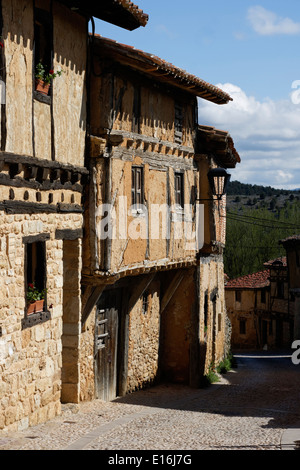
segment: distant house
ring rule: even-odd
[[[262,348],[266,346],[270,348],[281,347],[290,347],[292,341],[294,336],[294,299],[289,290],[287,259],[284,256],[264,263],[265,270],[235,279],[226,281],[225,291],[226,303],[228,315],[232,325],[232,334],[231,343],[233,348]]]
[[[231,343],[233,349],[252,349],[261,348],[266,344],[274,344],[274,322],[269,312],[270,294],[270,284],[269,271],[268,269],[252,274],[243,276],[232,280],[228,280],[225,286],[225,294],[227,313],[232,326]]]
[[[298,340],[300,339],[300,234],[286,238],[286,239],[280,241],[286,250],[287,257],[288,275],[289,296],[294,308],[294,328],[293,339]]]
[[[285,257],[281,257],[267,262],[263,265],[270,271],[270,300],[269,309],[270,313],[275,320],[276,330],[275,345],[278,347],[290,347],[293,338],[294,330],[294,300],[289,291],[288,271],[287,258]]]

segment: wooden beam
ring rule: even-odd
[[[83,229],[57,229],[55,232],[55,239],[60,240],[75,240],[79,238],[83,238]]]
[[[161,308],[160,313],[162,314],[171,300],[174,294],[178,288],[184,277],[185,273],[184,271],[180,271],[175,274],[175,275],[173,279],[166,290],[162,298],[161,303]]]
[[[105,285],[99,285],[94,287],[92,286],[88,286],[85,294],[85,298],[87,299],[85,303],[82,307],[82,318],[81,322],[83,326],[85,322],[86,322],[92,310],[100,298],[105,288]]]
[[[142,279],[141,280],[134,289],[130,297],[128,304],[128,311],[129,313],[138,300],[143,294],[149,286],[153,280],[156,275],[156,272],[153,273],[148,275],[143,275]]]

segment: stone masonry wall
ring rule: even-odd
[[[95,339],[95,307],[84,324],[81,334],[80,351],[80,401],[86,401],[91,400],[95,398],[95,370],[94,361]]]
[[[204,257],[200,259],[199,274],[200,306],[200,341],[202,346],[202,350],[205,351],[205,373],[207,373],[210,367],[218,365],[224,357],[225,349],[225,343],[227,331],[226,322],[227,324],[227,316],[225,300],[224,283],[224,272],[223,259],[222,255],[213,255],[215,256]],[[206,305],[205,298],[208,300]]]
[[[148,306],[147,311],[143,311],[143,302],[141,297],[130,313],[129,334],[128,367],[127,392],[132,392],[146,385],[150,385],[155,380],[158,369],[159,335],[160,335],[160,314],[159,291],[159,282],[153,282],[148,291]]]
[[[63,268],[63,240],[55,240],[55,229],[71,229],[82,228],[82,216],[74,214],[63,214],[9,215],[1,213],[0,238],[0,375],[0,429],[13,431],[23,429],[52,418],[60,413],[62,350],[61,338],[62,332]],[[42,233],[50,233],[50,239],[46,241],[46,250],[47,298],[48,308],[51,314],[51,319],[37,325],[22,329],[21,322],[24,317],[25,301],[24,260],[24,250],[23,237],[37,235]]]

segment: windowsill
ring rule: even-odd
[[[29,315],[25,314],[25,316],[22,320],[22,329],[23,329],[34,326],[35,325],[43,323],[51,319],[51,315],[50,311],[46,310],[45,311],[36,313],[33,313]]]
[[[146,215],[146,213],[144,209],[131,209],[131,215],[134,217],[145,217]]]
[[[176,204],[174,209],[172,212],[172,222],[182,222],[184,219],[184,209],[181,205],[177,204]]]
[[[33,90],[33,98],[38,101],[49,105],[51,104],[51,96],[47,95],[45,95],[35,90],[34,92]]]

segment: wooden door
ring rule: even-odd
[[[95,370],[96,392],[97,398],[107,401],[113,400],[117,395],[117,383],[118,375],[117,364],[118,344],[119,322],[120,300],[120,291],[116,289],[109,291],[104,291],[97,305],[96,314],[95,337]]]

